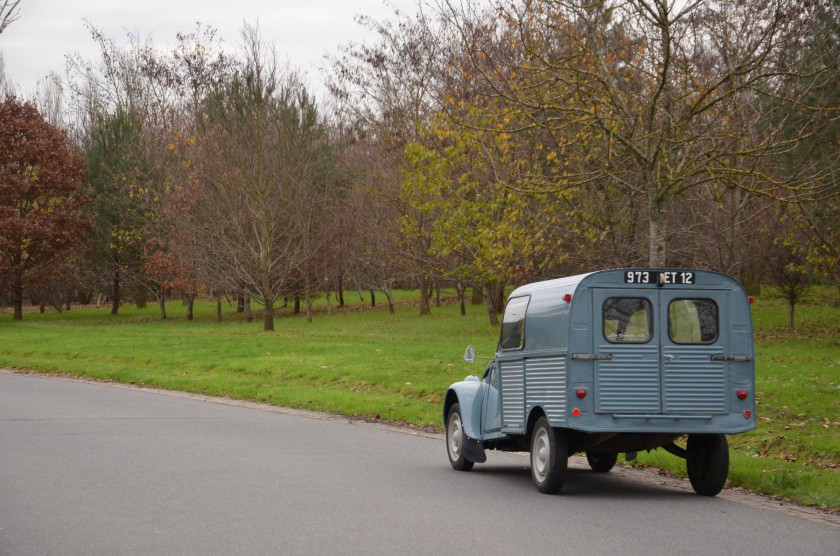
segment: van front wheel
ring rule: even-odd
[[[460,471],[468,471],[473,468],[474,462],[467,460],[464,453],[465,444],[467,440],[464,431],[462,418],[459,404],[455,403],[451,408],[448,415],[446,426],[446,434],[447,452],[450,463],[453,469]]]
[[[542,493],[553,494],[559,492],[563,485],[567,469],[568,457],[568,443],[565,435],[562,430],[552,428],[544,416],[537,421],[532,433],[530,450],[531,470],[532,478],[537,489]]]
[[[706,496],[715,496],[723,489],[728,475],[729,459],[728,443],[724,434],[689,434],[687,444],[687,455],[686,460],[688,477],[692,486],[696,493]]]

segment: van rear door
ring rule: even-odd
[[[654,285],[638,285],[627,288],[594,288],[593,293],[593,352],[595,379],[595,413],[666,415],[726,414],[726,394],[728,386],[725,363],[714,358],[726,353],[725,314],[720,308],[726,292],[714,290],[660,288]]]
[[[663,413],[668,414],[721,414],[729,412],[726,406],[726,393],[728,389],[727,363],[719,357],[727,353],[726,314],[721,304],[726,292],[710,290],[660,290],[659,311],[661,332],[659,336],[663,367]]]

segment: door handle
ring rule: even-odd
[[[675,356],[670,354],[663,354],[663,359],[667,361],[671,361],[674,360]]]

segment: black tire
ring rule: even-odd
[[[687,473],[691,484],[696,493],[706,496],[715,496],[723,489],[728,475],[729,459],[728,443],[725,434],[689,434],[687,444]]]
[[[468,471],[473,468],[474,462],[470,461],[465,458],[464,450],[465,436],[459,404],[455,403],[450,409],[447,417],[446,426],[446,436],[447,454],[451,465],[455,470],[462,471]]]
[[[561,490],[566,475],[568,460],[568,441],[562,430],[552,428],[544,416],[537,421],[532,432],[530,449],[531,471],[532,478],[537,489],[541,492],[547,494],[555,494]]]
[[[603,473],[609,472],[615,465],[618,458],[618,452],[594,453],[587,452],[586,457],[589,465],[592,470],[596,472]]]

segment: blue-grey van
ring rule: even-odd
[[[472,375],[448,388],[443,408],[448,456],[453,469],[465,471],[486,460],[486,450],[530,451],[531,474],[538,491],[555,494],[563,487],[569,455],[582,451],[595,472],[609,472],[622,452],[629,461],[641,450],[664,449],[685,459],[690,483],[697,493],[713,497],[723,488],[728,474],[729,456],[726,436],[755,429],[755,383],[753,334],[750,300],[738,280],[725,275],[703,270],[623,269],[607,270],[530,284],[516,289],[507,299],[497,351],[480,378]],[[471,346],[464,357],[470,364],[476,356]]]

